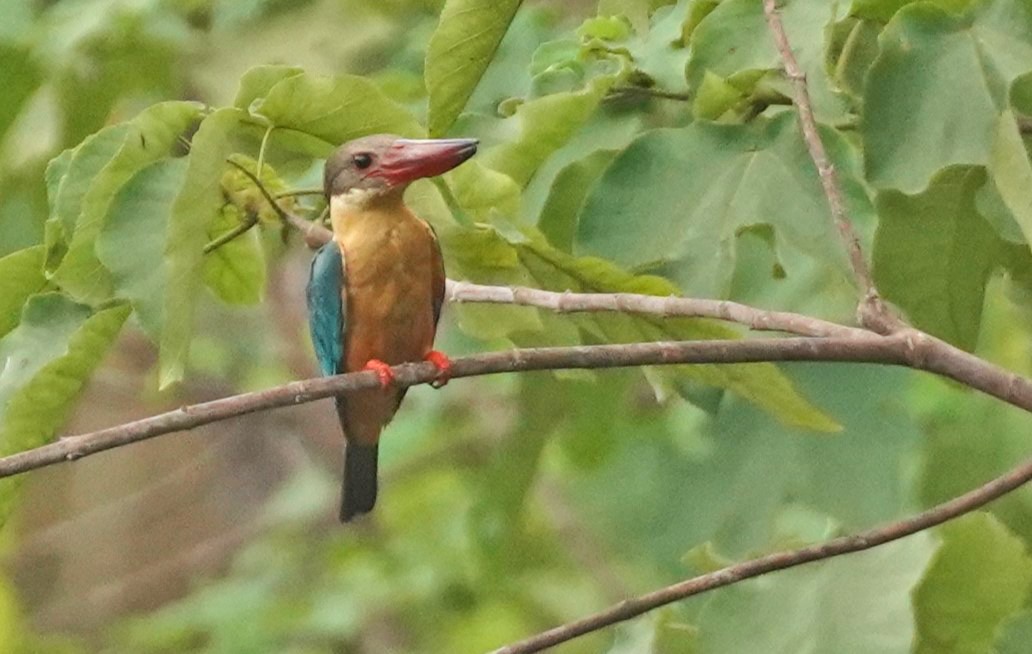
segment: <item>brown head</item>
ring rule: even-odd
[[[341,146],[327,159],[324,172],[324,189],[327,199],[357,191],[370,196],[387,195],[403,191],[408,184],[417,179],[439,175],[459,165],[476,152],[478,143],[477,139],[407,139],[392,135],[381,134],[364,137],[350,141]]]

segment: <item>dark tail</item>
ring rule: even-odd
[[[344,450],[344,466],[340,518],[341,522],[349,522],[353,517],[370,512],[375,504],[377,493],[377,467],[378,445],[369,446],[352,443],[347,443]]]

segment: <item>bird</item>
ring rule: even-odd
[[[335,397],[336,409],[345,439],[340,518],[343,523],[372,510],[377,498],[378,441],[384,428],[394,416],[406,392],[394,385],[390,366],[406,362],[429,360],[439,370],[434,385],[446,384],[452,368],[447,356],[432,348],[444,298],[445,274],[440,247],[433,229],[406,206],[403,196],[408,184],[418,179],[436,176],[455,168],[475,154],[479,141],[470,138],[408,139],[386,133],[354,139],[340,146],[325,161],[323,186],[332,228],[332,239],[321,247],[312,260],[306,294],[312,343],[323,376],[365,370],[376,371],[380,386]]]

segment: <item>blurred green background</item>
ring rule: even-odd
[[[831,435],[787,427],[736,396],[631,370],[559,375],[541,373],[457,381],[441,391],[415,387],[382,443],[382,497],[371,519],[344,527],[335,522],[341,437],[329,401],[252,415],[29,474],[15,515],[2,532],[4,564],[0,590],[0,650],[34,652],[479,652],[734,560],[855,531],[908,514],[983,482],[1032,452],[1029,417],[1009,407],[920,374],[869,365],[783,365],[802,395],[845,428]],[[81,139],[162,99],[191,99],[215,106],[231,103],[242,73],[259,63],[296,63],[311,73],[368,75],[393,99],[425,117],[424,54],[442,3],[431,0],[0,0],[0,256],[42,241],[48,211],[43,172],[49,160]],[[1018,652],[1032,620],[1026,606],[1032,536],[1032,493],[1024,489],[943,531],[916,536],[876,550],[718,590],[562,647],[562,652],[830,652],[981,651]],[[242,309],[203,299],[186,383],[158,393],[155,348],[136,326],[125,330],[90,382],[63,434],[99,429],[186,404],[313,376],[302,295],[310,253],[295,241],[270,264],[263,303]],[[599,39],[614,23],[594,22],[596,2],[525,2],[454,132],[479,136],[489,145],[507,142],[514,99],[545,96],[577,84],[548,62],[573,34]],[[691,120],[681,101],[642,97],[633,91],[609,94],[595,116],[537,171],[522,193],[524,216],[555,215],[552,186],[590,180],[643,128],[686,125]],[[735,299],[851,322],[853,292],[841,275],[789,253],[771,254],[769,233],[743,228],[728,288]],[[1010,280],[994,276],[987,291],[978,354],[1030,374],[1030,317]],[[684,92],[686,53],[662,50],[693,16],[717,3],[680,2],[671,13],[652,15],[655,48],[630,44],[652,80],[671,92]],[[453,356],[510,345],[489,337],[490,323],[523,315],[489,307],[446,310],[438,345]],[[669,3],[603,2],[602,11],[649,21],[636,7]],[[541,228],[559,248],[569,227],[542,220]],[[654,268],[696,293],[683,268]],[[860,225],[869,243],[875,218],[864,213]],[[950,639],[950,620],[971,628]],[[527,334],[521,345],[548,340]]]

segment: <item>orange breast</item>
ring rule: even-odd
[[[377,359],[392,365],[420,360],[432,349],[435,332],[434,315],[435,276],[439,275],[439,253],[426,225],[399,203],[397,206],[366,210],[335,222],[335,238],[344,251],[346,281],[345,340],[345,370],[350,371],[361,370],[370,359]],[[352,393],[346,400],[345,430],[348,438],[366,444],[374,443],[397,409],[402,393],[394,389],[376,390]]]

